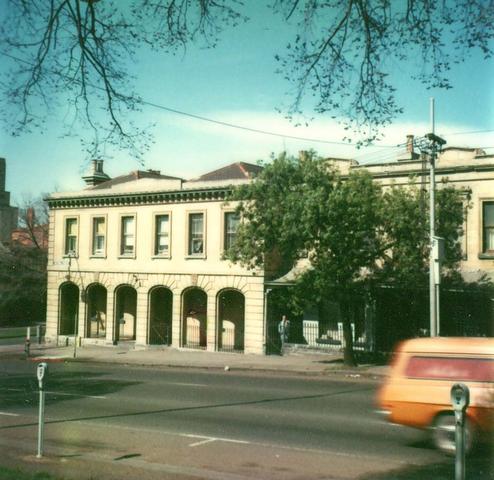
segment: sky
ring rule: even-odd
[[[373,147],[357,149],[353,146],[341,145],[345,132],[342,126],[328,116],[317,116],[306,126],[297,127],[277,111],[289,105],[291,86],[276,71],[275,54],[283,52],[286,45],[293,37],[293,26],[268,12],[261,1],[250,2],[247,12],[251,21],[223,32],[217,46],[212,49],[191,45],[184,54],[173,56],[145,51],[130,65],[135,78],[135,90],[147,101],[171,109],[249,128],[271,132],[279,135],[265,135],[238,128],[231,128],[146,105],[135,119],[143,124],[153,124],[154,144],[145,154],[141,166],[126,151],[114,151],[105,156],[105,171],[112,177],[140,168],[153,168],[169,175],[191,178],[237,161],[254,162],[284,151],[296,155],[299,150],[315,149],[321,155],[356,159],[361,163],[395,160],[399,148],[392,147],[404,143],[407,134],[421,136],[430,131],[430,97],[435,99],[435,132],[447,140],[447,146],[482,147],[494,154],[494,65],[492,61],[484,61],[479,54],[472,54],[467,61],[450,71],[454,88],[444,91],[428,90],[409,78],[414,65],[395,65],[393,71],[398,100],[405,112],[383,131],[384,139]],[[49,121],[47,131],[13,137],[4,129],[0,134],[0,156],[7,159],[7,189],[11,194],[14,203],[22,203],[23,199],[54,191],[79,190],[85,186],[80,176],[87,170],[89,160],[77,137],[64,137],[64,112],[58,110]],[[296,140],[292,136],[323,140],[319,142]]]

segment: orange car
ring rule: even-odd
[[[390,375],[378,392],[377,403],[390,422],[418,428],[430,428],[433,441],[437,448],[449,453],[455,452],[455,422],[450,397],[451,386],[459,381],[468,386],[470,391],[470,404],[467,410],[467,449],[471,448],[474,442],[487,435],[491,438],[494,431],[494,338],[437,337],[415,339],[402,342],[396,349],[391,365]]]

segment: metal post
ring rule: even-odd
[[[45,395],[43,380],[48,371],[48,367],[47,363],[43,362],[38,364],[36,373],[37,373],[38,384],[39,388],[39,408],[38,431],[38,435],[37,458],[41,458],[43,455],[44,427],[44,417]]]
[[[38,344],[41,344],[41,326],[39,325],[37,325],[37,340]]]
[[[435,142],[432,142],[432,150],[430,156],[430,186],[429,190],[430,204],[430,245],[431,249],[429,267],[429,283],[430,305],[430,337],[437,337],[437,312],[436,287],[434,275],[434,263],[435,261],[432,254],[432,249],[435,233]],[[433,136],[435,127],[434,114],[434,98],[430,98],[431,127]]]
[[[457,416],[455,434],[455,443],[456,447],[455,452],[455,480],[465,480],[465,470],[466,456],[465,452],[466,438],[465,419],[465,415],[464,411],[460,412],[457,412]]]
[[[451,400],[454,411],[455,419],[455,480],[465,480],[466,441],[466,411],[470,401],[470,393],[467,385],[460,383],[452,385],[451,392]]]
[[[265,290],[264,295],[264,305],[263,318],[263,332],[264,350],[264,354],[267,355],[268,353],[268,330],[267,326],[268,310],[268,296],[271,291],[269,288]]]
[[[39,410],[38,433],[38,437],[37,458],[41,458],[43,455],[44,428],[45,393],[43,388],[40,388],[39,393]]]
[[[30,355],[30,327],[27,327],[26,337],[25,342],[25,353],[28,358]]]

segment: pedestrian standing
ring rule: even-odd
[[[281,349],[280,353],[283,354],[284,346],[284,344],[288,341],[289,333],[290,323],[286,316],[287,315],[283,315],[281,320],[278,325],[278,331],[280,336],[281,344]]]

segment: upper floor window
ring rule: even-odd
[[[131,256],[135,254],[135,216],[122,216],[121,219],[121,242],[120,255]]]
[[[224,250],[228,250],[234,244],[239,223],[240,220],[238,214],[235,212],[225,212],[224,217]]]
[[[92,250],[92,255],[104,255],[105,251],[106,226],[105,217],[94,217],[93,220],[93,227]]]
[[[490,255],[494,255],[494,201],[487,202],[483,202],[482,223],[483,221],[483,252]]]
[[[166,214],[155,215],[155,230],[154,251],[154,255],[159,256],[169,256],[170,252],[170,216]]]
[[[188,255],[195,256],[202,256],[204,253],[204,213],[189,213],[188,236]]]
[[[78,226],[77,218],[67,218],[65,226],[65,254],[67,255],[72,254],[76,254],[77,250],[77,238],[78,234],[77,230]]]

